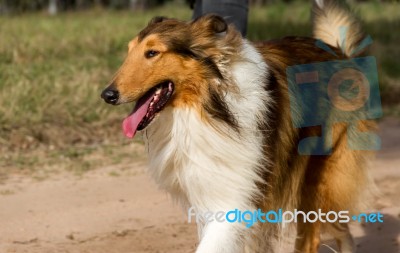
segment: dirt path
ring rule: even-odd
[[[176,252],[190,240],[194,247],[195,227],[187,225],[182,211],[171,203],[167,195],[158,190],[155,185],[144,172],[144,167],[140,165],[133,170],[124,171],[120,169],[120,176],[111,176],[110,172],[119,168],[114,167],[102,168],[90,173],[79,179],[74,176],[66,176],[40,182],[36,182],[29,179],[17,178],[0,187],[0,192],[7,193],[0,196],[0,252],[110,252]],[[176,234],[184,234],[184,238]]]
[[[141,164],[130,165],[124,164],[117,166],[100,168],[86,174],[81,178],[65,173],[44,181],[38,181],[27,177],[13,176],[0,186],[0,253],[22,252],[37,253],[115,253],[164,253],[168,252],[179,253],[194,252],[197,241],[197,234],[195,226],[186,222],[185,213],[175,206],[165,193],[159,191],[154,183],[145,173],[145,165]],[[395,120],[385,120],[381,125],[381,136],[383,140],[383,146],[374,165],[373,175],[383,195],[374,205],[374,210],[380,210],[384,215],[384,224],[373,224],[351,225],[359,253],[400,253],[400,122]],[[334,252],[323,246],[320,253]]]

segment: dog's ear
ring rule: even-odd
[[[228,28],[228,24],[226,22],[221,16],[214,14],[209,14],[202,16],[192,22],[192,25],[195,26],[195,29],[199,28],[201,29],[205,29],[210,32],[219,34],[220,33],[226,32]]]
[[[153,18],[152,18],[148,24],[149,25],[150,25],[162,22],[168,19],[167,17],[161,16],[157,16]]]

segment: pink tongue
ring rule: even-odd
[[[138,109],[135,105],[134,112],[130,115],[124,119],[122,127],[123,127],[124,134],[129,138],[133,138],[137,130],[137,128],[139,124],[145,116],[148,110],[151,101],[153,97],[154,96],[150,96],[143,104],[139,106],[139,108]]]

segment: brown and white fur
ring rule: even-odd
[[[333,1],[317,1],[313,8],[314,38],[291,37],[254,44],[243,38],[235,28],[216,15],[207,15],[190,22],[183,22],[172,19],[156,18],[135,38],[130,42],[128,55],[109,87],[119,92],[118,104],[136,101],[151,88],[164,80],[171,80],[175,87],[173,96],[149,126],[142,131],[150,161],[149,170],[156,182],[186,208],[194,206],[198,211],[256,210],[298,209],[308,211],[321,209],[326,212],[345,210],[356,212],[360,205],[362,193],[368,188],[370,182],[366,167],[370,153],[366,151],[354,151],[347,148],[345,125],[336,124],[333,131],[333,154],[328,156],[306,156],[297,154],[297,146],[301,137],[319,134],[321,130],[317,127],[297,129],[293,127],[290,110],[286,68],[293,65],[327,61],[338,58],[315,46],[315,38],[323,40],[343,59],[347,59],[349,53],[363,37],[358,24],[349,12],[341,8]],[[200,241],[196,253],[207,253],[278,252],[283,233],[279,226],[266,223],[257,224],[248,230],[243,224],[210,222],[199,226]],[[354,246],[347,224],[298,223],[295,252],[314,253],[318,251],[321,231],[328,231],[336,240],[341,252],[354,252]],[[339,26],[349,26],[347,41],[344,48],[339,48]],[[359,124],[360,132],[374,128],[374,124],[364,121]],[[149,50],[155,50],[158,54],[151,58],[143,56]]]

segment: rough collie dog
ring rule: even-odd
[[[334,1],[319,1],[313,6],[314,38],[293,37],[253,44],[241,36],[235,28],[216,15],[207,15],[190,22],[158,17],[153,19],[130,43],[127,57],[110,84],[101,94],[106,103],[117,104],[136,102],[133,112],[123,121],[123,130],[126,136],[132,137],[138,132],[142,132],[148,151],[150,172],[157,183],[185,207],[195,207],[199,213],[235,210],[273,210],[334,211],[349,210],[350,214],[359,210],[361,195],[368,187],[370,181],[366,168],[369,152],[352,150],[347,147],[346,137],[349,133],[345,125],[338,124],[333,127],[333,152],[329,155],[300,155],[297,150],[300,138],[322,134],[319,127],[294,128],[292,121],[302,117],[300,109],[298,115],[291,115],[286,69],[290,66],[339,59],[332,54],[316,46],[316,38],[321,40],[342,59],[347,59],[349,54],[363,37],[359,25],[348,11],[339,7]],[[196,253],[207,253],[277,252],[282,238],[281,226],[259,222],[250,228],[241,223],[218,222],[212,221],[198,224],[200,241]],[[354,252],[353,240],[346,223],[303,222],[297,223],[296,252],[309,253],[318,251],[321,232],[329,232],[336,240],[341,252]],[[340,43],[339,29],[342,25],[349,28],[345,43]],[[361,132],[373,128],[373,124],[362,120],[358,127]],[[315,111],[319,110],[317,96]]]

